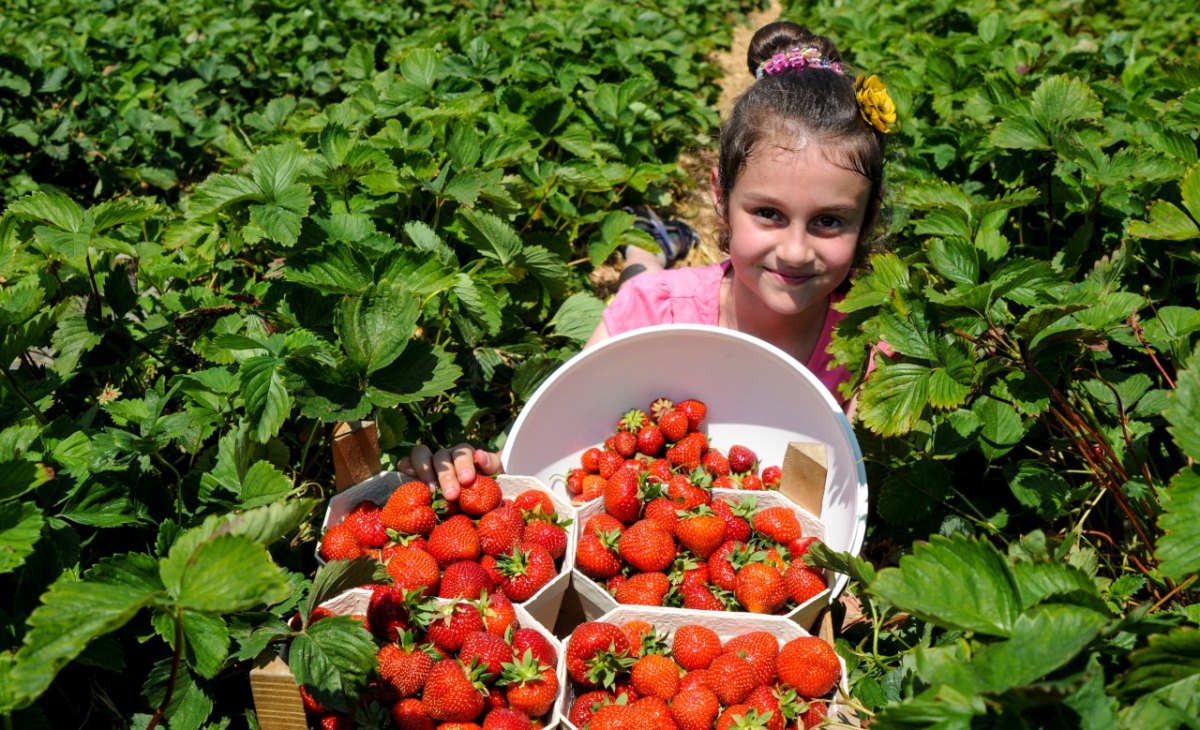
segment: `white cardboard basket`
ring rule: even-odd
[[[575,525],[567,526],[567,548],[560,562],[558,575],[526,601],[519,604],[547,629],[553,631],[563,596],[570,582],[570,575],[574,566],[576,538]],[[411,478],[395,472],[383,472],[336,495],[329,501],[321,531],[341,522],[356,505],[366,499],[382,506],[397,487]],[[505,497],[514,497],[530,488],[548,493],[553,503],[557,515],[573,520],[577,519],[576,511],[568,501],[535,478],[508,474],[503,474],[495,477]],[[324,563],[319,554],[320,543],[317,543],[318,561]]]
[[[562,706],[562,697],[569,683],[566,671],[565,654],[562,642],[557,638],[529,612],[520,604],[514,605],[518,626],[525,628],[532,628],[547,640],[554,649],[558,660],[555,672],[560,684],[558,697],[547,718],[543,727],[547,730],[557,727],[560,721],[560,710]],[[320,604],[339,615],[352,614],[365,614],[372,594],[371,590],[364,588],[353,588]],[[454,599],[438,599],[450,603]]]
[[[713,497],[727,497],[737,501],[753,495],[759,510],[775,506],[784,506],[790,508],[800,521],[804,536],[813,536],[824,541],[824,528],[819,519],[794,504],[778,492],[762,491],[727,490],[713,490]],[[602,615],[620,608],[629,608],[618,603],[605,587],[575,567],[572,576],[572,586],[579,597],[585,618],[591,621],[598,620]],[[830,588],[826,589],[784,614],[773,616],[790,620],[809,630],[829,600]],[[583,527],[589,518],[604,511],[603,500],[597,499],[578,507],[575,524],[577,545],[582,533]],[[758,615],[745,612],[700,611],[700,613],[712,613],[736,617]],[[831,574],[822,570],[828,585]],[[663,609],[671,611],[684,609]]]
[[[621,606],[603,614],[596,620],[620,625],[633,620],[643,620],[671,636],[680,627],[687,624],[701,625],[714,630],[723,643],[737,636],[754,631],[768,631],[779,639],[780,646],[792,639],[811,635],[796,623],[783,617],[683,609],[639,606]],[[858,719],[838,700],[849,695],[846,666],[843,659],[838,656],[842,674],[835,696],[828,709],[830,717],[837,716],[840,721],[858,727]],[[568,720],[571,705],[575,698],[574,689],[568,677],[566,689],[560,696],[560,706],[556,714],[564,727],[573,730],[580,730]],[[564,647],[569,646],[569,638],[563,642]]]
[[[707,433],[716,445],[741,444],[753,449],[763,464],[782,464],[788,444],[795,441],[825,444],[827,474],[819,517],[825,526],[825,542],[834,550],[859,554],[864,539],[867,510],[867,482],[860,448],[847,419],[834,398],[809,370],[774,345],[733,330],[701,325],[659,325],[621,334],[579,353],[547,378],[524,405],[509,434],[501,457],[508,472],[532,475],[550,486],[553,493],[569,499],[563,480],[569,469],[579,466],[582,451],[602,443],[612,432],[621,413],[631,407],[646,408],[656,397],[701,399],[708,406]],[[828,600],[838,596],[849,578],[837,575]]]

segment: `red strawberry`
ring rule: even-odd
[[[540,717],[549,712],[557,697],[559,683],[553,668],[537,661],[530,652],[505,664],[501,681],[506,687],[505,696],[511,708],[518,710],[531,717]]]
[[[776,659],[776,670],[780,681],[795,688],[803,698],[818,698],[828,694],[841,678],[841,668],[836,651],[821,639],[816,637],[801,637],[785,643],[780,649]]]
[[[593,621],[581,624],[572,632],[566,648],[566,668],[570,677],[585,689],[603,686],[610,687],[614,685],[619,674],[623,673],[632,663],[628,638],[618,626],[610,623]]]
[[[803,536],[792,541],[786,545],[791,557],[795,559],[807,553],[811,544],[817,541],[817,537],[809,536],[805,537]]]
[[[543,519],[533,519],[526,526],[522,546],[526,547],[530,544],[538,544],[545,548],[555,560],[561,558],[565,552],[568,540],[567,533],[563,526]]]
[[[774,465],[763,468],[760,475],[764,487],[768,489],[778,489],[782,476],[781,467]]]
[[[712,587],[705,583],[699,582],[683,583],[679,588],[679,593],[682,598],[684,608],[699,610],[723,611],[728,609],[723,601],[714,594]]]
[[[557,655],[555,649],[547,639],[535,629],[527,627],[519,627],[513,633],[512,645],[513,655],[517,657],[523,657],[526,651],[531,652],[536,661],[551,667],[557,666]]]
[[[390,585],[377,584],[370,587],[372,592],[366,612],[366,626],[374,636],[382,640],[395,641],[400,633],[404,632],[409,627],[409,615],[403,591]]]
[[[427,636],[438,649],[448,654],[455,654],[461,649],[468,635],[485,629],[482,614],[476,605],[467,601],[459,601],[455,603],[447,603],[440,606],[430,606],[425,608],[424,618]]]
[[[755,530],[777,543],[785,545],[801,536],[801,526],[798,519],[791,508],[780,506],[764,508],[753,516],[752,525]]]
[[[447,659],[436,663],[432,668],[425,687],[422,700],[424,708],[428,715],[435,720],[455,722],[471,722],[481,713],[485,705],[482,687],[475,679],[468,675],[461,664],[454,660]]]
[[[751,526],[748,518],[754,514],[755,504],[752,497],[743,500],[739,503],[724,499],[714,499],[711,503],[712,510],[726,522],[726,540],[747,541],[751,538]]]
[[[827,715],[828,710],[825,702],[816,701],[807,703],[807,708],[799,718],[806,730],[819,727],[824,721]]]
[[[520,510],[527,517],[542,516],[552,518],[555,514],[554,504],[549,494],[539,489],[526,489],[513,500],[513,506]]]
[[[672,477],[668,483],[667,496],[676,502],[682,510],[690,510],[702,504],[708,504],[711,500],[710,495],[702,488],[696,486],[688,476],[680,474]]]
[[[675,631],[672,641],[672,654],[679,665],[684,669],[690,671],[708,668],[714,659],[722,653],[720,637],[710,628],[694,624],[684,624]]]
[[[428,505],[405,505],[395,506],[390,501],[381,514],[381,520],[386,527],[399,533],[410,535],[419,535],[427,537],[431,534],[437,524],[437,515],[432,507]]]
[[[577,696],[572,704],[568,714],[568,720],[578,728],[589,727],[592,716],[602,707],[613,702],[616,698],[615,694],[609,691],[597,690],[588,692]]]
[[[684,513],[674,527],[674,534],[680,544],[702,559],[708,558],[725,540],[727,530],[725,520],[707,507],[702,505],[691,511]]]
[[[604,501],[605,511],[623,523],[630,524],[636,521],[640,515],[642,510],[641,487],[641,479],[636,471],[625,466],[616,471],[608,478],[608,482],[604,490]]]
[[[485,573],[488,581],[487,590],[497,590],[505,578],[499,568],[497,557],[490,555],[482,555],[479,560],[478,563]]]
[[[576,550],[576,567],[587,576],[599,580],[606,580],[616,575],[622,568],[623,564],[616,550],[618,535],[615,531],[604,537],[593,534],[586,534],[579,540]]]
[[[485,555],[498,556],[509,552],[520,543],[524,536],[525,522],[519,509],[514,506],[502,505],[480,517],[476,529],[481,551]]]
[[[420,694],[424,687],[434,662],[432,646],[418,647],[411,632],[404,632],[400,638],[400,643],[386,643],[378,652],[378,669],[381,679],[398,694],[400,698],[411,697]]]
[[[745,703],[739,703],[726,707],[720,714],[716,722],[715,730],[767,730],[765,722],[759,718],[757,711]]]
[[[661,431],[660,427],[654,424],[645,424],[637,431],[637,451],[642,454],[652,457],[658,456],[665,445],[665,437]]]
[[[314,698],[305,684],[300,684],[299,689],[305,712],[316,715],[329,713],[329,710]]]
[[[638,659],[633,665],[631,671],[631,685],[643,697],[656,697],[668,702],[679,692],[680,668],[675,662],[661,654],[648,654]]]
[[[327,561],[340,560],[350,560],[361,557],[365,554],[364,550],[353,527],[347,523],[343,522],[332,526],[325,532],[319,551],[322,558]]]
[[[657,523],[649,520],[641,520],[628,527],[618,540],[618,549],[622,559],[640,572],[654,572],[666,570],[675,559],[676,547],[673,537]]]
[[[587,474],[586,470],[579,468],[569,469],[565,483],[566,488],[569,494],[574,495],[578,495],[582,493],[583,487],[583,479]]]
[[[664,598],[670,589],[670,581],[664,573],[658,572],[643,572],[631,576],[617,588],[615,597],[618,603],[625,604],[640,605],[661,606]]]
[[[320,730],[353,730],[355,727],[355,721],[350,716],[341,714],[328,714],[320,716],[317,720],[316,727]]]
[[[420,700],[416,698],[405,698],[393,705],[391,709],[391,717],[393,722],[399,730],[434,730],[434,722],[429,716]]]
[[[731,472],[729,460],[718,449],[709,449],[703,456],[701,460],[701,465],[712,477],[728,476]]]
[[[656,458],[646,468],[648,475],[647,480],[653,479],[661,484],[666,484],[670,479],[672,475],[672,468],[670,462],[664,458]]]
[[[646,504],[642,514],[645,519],[657,522],[665,529],[673,533],[679,518],[678,511],[679,505],[674,501],[665,497],[658,497]]]
[[[680,730],[711,730],[720,710],[720,701],[714,692],[706,687],[697,687],[689,689],[682,690],[676,695],[671,704],[671,713]]]
[[[592,716],[588,725],[588,730],[638,730],[648,726],[648,718],[642,711],[630,705],[614,703],[600,707]]]
[[[635,433],[650,420],[648,414],[644,411],[634,408],[625,412],[618,421],[617,426],[617,430]]]
[[[700,687],[709,688],[707,680],[708,674],[706,670],[694,670],[688,672],[681,678],[680,685],[680,691]]]
[[[754,470],[757,464],[757,455],[748,447],[741,445],[734,445],[729,448],[728,457],[730,472],[737,474],[742,474],[750,472]]]
[[[690,431],[698,431],[706,416],[707,412],[706,406],[703,402],[693,399],[687,399],[676,404],[676,409],[686,414],[689,423],[688,427]]]
[[[753,552],[745,543],[734,541],[727,541],[717,548],[709,557],[707,564],[710,582],[722,590],[731,591],[735,588],[737,570],[748,561]]]
[[[485,630],[492,634],[502,637],[506,635],[509,628],[516,626],[517,619],[512,602],[502,593],[491,593],[485,592],[476,604],[484,622]]]
[[[789,599],[798,604],[802,604],[824,591],[827,586],[824,576],[818,571],[810,567],[800,560],[794,560],[783,575],[785,589]]]
[[[431,506],[434,497],[428,485],[420,481],[410,480],[399,485],[390,495],[388,501],[395,508],[420,505]]]
[[[722,475],[715,478],[714,479],[711,486],[714,489],[736,489],[740,487],[739,483],[734,480],[731,475]]]
[[[530,717],[519,711],[508,708],[496,708],[486,714],[481,726],[482,730],[533,730],[533,725]],[[499,694],[493,692],[489,697]]]
[[[593,474],[584,478],[580,497],[582,501],[590,501],[599,498],[603,496],[603,491],[607,483],[605,478],[597,474]]]
[[[745,490],[756,491],[760,491],[764,489],[761,479],[758,476],[751,473],[747,473],[740,476],[739,479],[741,488]]]
[[[553,556],[544,546],[534,543],[527,543],[522,547],[516,549],[508,555],[498,558],[498,567],[505,578],[500,587],[504,594],[511,600],[519,603],[527,600],[558,575]]]
[[[776,661],[776,656],[779,650],[779,643],[774,635],[766,631],[751,631],[732,638],[723,646],[723,653],[733,653],[743,656],[749,660],[754,667],[759,684],[770,684],[775,681]]]
[[[737,572],[735,586],[735,595],[739,603],[749,612],[768,614],[778,611],[785,603],[787,596],[780,573],[772,566],[762,563],[749,563]]]
[[[480,540],[474,525],[468,516],[459,514],[452,517],[435,527],[428,540],[428,551],[437,561],[440,566],[444,567],[454,562],[465,560],[473,561],[478,559],[481,553]]]
[[[599,459],[602,453],[600,449],[592,447],[585,450],[581,456],[581,466],[586,472],[594,474],[599,472]]]
[[[608,480],[618,469],[625,465],[625,456],[613,450],[606,450],[600,456],[598,462],[598,474]]]
[[[473,483],[462,487],[458,501],[459,507],[463,513],[472,517],[479,517],[499,506],[503,498],[502,492],[497,482],[491,477],[484,475],[478,475]]]
[[[388,541],[387,531],[381,520],[381,508],[376,504],[368,500],[364,500],[356,505],[346,516],[343,521],[350,524],[357,536],[361,545],[365,548],[382,548]]]
[[[688,422],[687,415],[679,411],[672,411],[659,418],[657,424],[662,436],[669,442],[675,443],[683,439],[688,431]]]
[[[499,680],[503,671],[503,665],[512,658],[513,652],[512,646],[501,637],[486,631],[475,631],[466,636],[457,657],[465,666],[470,666],[473,662],[477,662],[487,674],[482,677],[486,683],[492,684]]]
[[[774,688],[766,685],[758,685],[744,701],[748,706],[757,712],[759,718],[763,720],[765,725],[765,730],[784,730],[786,722],[780,702],[774,693]]]
[[[599,512],[588,518],[584,525],[583,535],[593,534],[594,535],[601,535],[602,533],[615,531],[619,534],[624,531],[625,525],[615,518],[604,512]]]
[[[425,551],[418,548],[407,547],[394,550],[386,564],[387,571],[393,580],[395,587],[405,592],[419,590],[426,596],[435,595],[440,581],[440,571],[436,560]]]
[[[656,421],[661,419],[663,415],[674,410],[674,405],[671,400],[664,397],[660,397],[653,400],[648,409],[651,417]]]
[[[646,718],[646,728],[658,728],[662,730],[676,730],[677,726],[670,713],[669,705],[663,700],[654,696],[644,696],[634,702],[632,707],[642,713]]]
[[[460,561],[447,566],[442,576],[438,593],[440,598],[461,598],[476,599],[491,585],[491,580],[487,572],[479,563],[471,561]]]
[[[638,441],[636,433],[625,431],[619,431],[614,435],[613,442],[613,449],[623,457],[628,458],[633,457],[637,452]]]
[[[714,658],[707,670],[710,686],[724,705],[731,705],[741,703],[759,683],[755,670],[750,661],[736,654],[724,653]]]

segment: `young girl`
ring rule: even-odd
[[[806,365],[844,406],[848,405],[837,389],[851,375],[826,352],[833,325],[843,316],[830,306],[843,298],[855,262],[862,258],[880,208],[883,171],[883,137],[896,122],[894,106],[876,77],[856,80],[848,74],[832,41],[791,22],[776,22],[760,28],[751,41],[747,64],[757,80],[739,99],[721,132],[718,165],[712,172],[712,198],[721,223],[720,247],[730,258],[712,266],[648,272],[626,281],[608,306],[588,346],[628,330],[663,323],[711,324],[734,329],[770,342]],[[434,453],[426,446],[417,446],[402,469],[431,484],[436,479],[450,499],[456,498],[461,483],[473,483],[475,472],[496,473],[502,468],[498,455],[464,444]]]

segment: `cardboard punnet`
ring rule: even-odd
[[[768,631],[779,639],[780,645],[793,639],[813,635],[794,622],[783,617],[683,609],[640,606],[621,606],[599,616],[596,620],[621,625],[632,620],[642,620],[670,635],[682,625],[695,624],[707,627],[716,632],[723,643],[736,636],[756,631]],[[839,721],[855,727],[860,726],[857,718],[838,699],[849,696],[845,661],[839,656],[842,675],[829,709],[829,715],[837,717]],[[561,707],[557,713],[564,728],[580,730],[569,721],[569,713],[575,694],[568,677],[566,690],[560,695]],[[570,638],[563,641],[564,649],[569,648]]]
[[[698,398],[709,406],[704,430],[714,444],[726,449],[734,443],[753,449],[762,463],[786,465],[790,444],[810,444],[800,449],[807,460],[798,494],[791,483],[780,486],[820,517],[826,528],[825,542],[832,549],[858,555],[865,533],[867,510],[867,481],[860,448],[847,418],[832,395],[806,367],[773,345],[733,330],[702,325],[661,325],[623,333],[580,352],[548,377],[526,402],[508,435],[502,456],[507,471],[535,476],[551,486],[552,491],[569,499],[562,477],[578,465],[582,452],[603,442],[623,410],[633,407],[645,408],[656,398]],[[835,575],[829,599],[837,597],[849,578]],[[663,367],[663,362],[681,362],[679,367]]]
[[[383,472],[340,493],[330,499],[321,531],[341,522],[354,506],[367,499],[383,506],[397,486],[410,478],[395,472]],[[566,550],[559,566],[559,574],[521,605],[548,630],[553,631],[563,596],[570,582],[570,574],[574,564],[576,535],[573,524],[567,527],[568,540]],[[514,497],[529,489],[535,489],[549,494],[558,515],[574,520],[576,516],[575,511],[568,501],[556,494],[537,479],[524,476],[502,474],[495,477],[505,497]],[[319,555],[320,543],[317,543],[318,561],[324,563]]]
[[[308,727],[298,685],[287,664],[286,657],[269,651],[256,664],[250,675],[256,714],[261,730],[293,730]],[[545,721],[544,729],[551,730],[559,725],[559,711],[562,706],[562,694],[567,685],[564,650],[561,641],[519,604],[514,606],[518,625],[534,629],[546,639],[554,649],[558,659],[555,671],[560,687],[559,696]],[[366,588],[353,588],[320,604],[337,614],[366,614],[372,591]]]
[[[757,501],[758,510],[776,506],[787,507],[795,513],[801,525],[803,534],[824,540],[824,526],[819,519],[777,492],[712,489],[714,499],[721,497],[737,501],[752,497]],[[573,570],[572,585],[580,600],[584,616],[588,620],[597,620],[600,616],[621,606],[602,585],[582,572],[577,567]],[[830,589],[828,588],[804,603],[779,616],[790,620],[807,629],[811,628],[817,617],[829,602]],[[603,499],[587,503],[576,511],[576,545],[588,518],[604,511]],[[733,616],[754,615],[742,612],[717,612]],[[835,574],[824,571],[827,585]]]

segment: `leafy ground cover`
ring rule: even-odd
[[[623,205],[669,203],[685,176],[676,162],[682,150],[705,147],[715,126],[716,69],[706,60],[750,3],[676,1],[580,7],[574,3],[338,3],[334,10],[283,3],[16,3],[0,22],[0,192],[6,202],[0,228],[0,592],[11,598],[0,609],[0,714],[13,726],[221,727],[252,722],[245,668],[261,650],[296,634],[283,619],[359,574],[326,575],[311,586],[314,509],[331,493],[330,424],[373,416],[389,453],[419,439],[443,444],[465,438],[493,446],[528,393],[590,334],[603,304],[588,292],[587,273],[623,242],[645,243]],[[300,632],[301,672],[331,691],[363,681],[370,663],[342,621]]]
[[[903,119],[891,151],[889,252],[877,255],[844,304],[850,314],[836,341],[842,358],[861,363],[868,344],[884,339],[896,351],[864,385],[858,431],[868,456],[873,523],[864,560],[825,554],[821,561],[853,574],[866,620],[843,635],[841,647],[853,667],[852,691],[875,727],[1177,727],[1195,723],[1200,675],[1196,574],[1200,564],[1196,425],[1200,374],[1198,291],[1200,70],[1194,44],[1197,10],[1182,4],[1056,2],[1040,6],[970,1],[887,4],[792,2],[783,12],[834,36],[856,63],[887,80]]]

